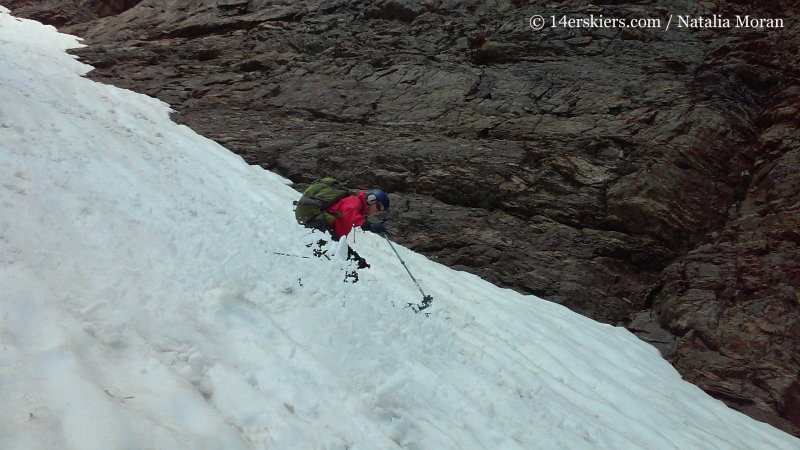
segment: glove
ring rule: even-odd
[[[369,231],[378,234],[385,234],[387,231],[383,223],[379,222],[375,222],[365,221],[361,228],[365,231]]]

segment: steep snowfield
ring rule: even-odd
[[[76,39],[34,22],[17,20],[0,7],[0,368],[0,449],[236,449],[577,449],[581,448],[726,449],[800,448],[799,440],[731,410],[686,382],[650,347],[622,329],[593,322],[552,303],[497,288],[473,276],[451,270],[399,247],[400,253],[434,302],[428,317],[403,306],[422,297],[384,240],[356,231],[349,242],[373,267],[358,272],[358,283],[343,282],[351,267],[337,244],[324,247],[332,259],[311,256],[320,236],[295,226],[290,203],[299,196],[279,176],[249,165],[217,144],[169,121],[167,104],[79,77],[90,69],[62,51],[78,45]]]

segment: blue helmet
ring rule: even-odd
[[[390,205],[388,196],[383,190],[379,189],[373,189],[366,194],[366,198],[367,204],[372,204],[378,201],[383,207],[380,211],[388,211]]]

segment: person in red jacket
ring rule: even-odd
[[[386,229],[382,222],[373,222],[366,219],[389,209],[389,199],[386,193],[378,188],[366,193],[362,191],[355,195],[346,196],[329,207],[325,211],[334,217],[333,228],[322,227],[323,231],[329,231],[334,241],[338,241],[342,237],[347,236],[355,226],[362,228],[362,230],[380,234],[385,236]],[[347,259],[356,261],[359,269],[370,268],[369,264],[348,245],[348,252]]]
[[[335,217],[333,229],[329,230],[333,239],[337,241],[342,237],[348,235],[353,227],[360,227],[365,231],[369,231],[378,234],[386,234],[386,229],[382,222],[372,222],[366,219],[389,209],[389,199],[386,193],[378,188],[368,192],[363,192],[343,198],[325,210]]]

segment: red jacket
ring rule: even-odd
[[[333,234],[336,239],[348,235],[354,226],[360,227],[364,224],[367,205],[364,191],[355,195],[346,197],[335,203],[326,210],[329,212],[340,212],[342,217],[336,217],[334,223],[333,230]]]

